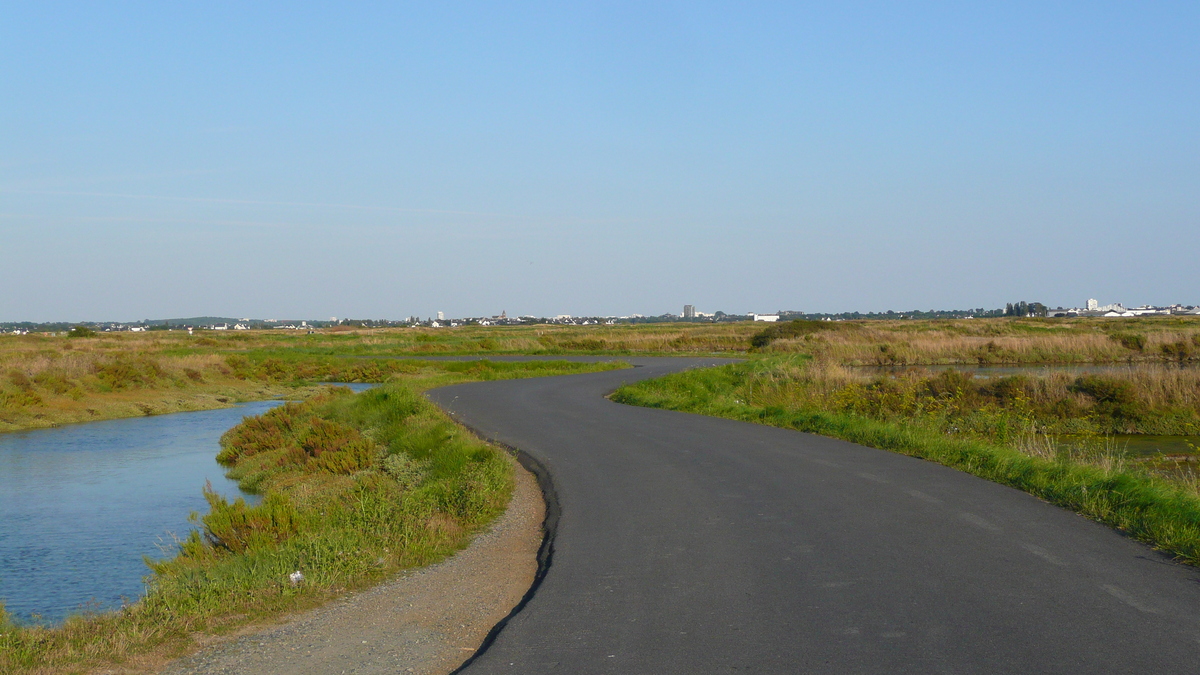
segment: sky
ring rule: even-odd
[[[282,318],[532,315],[678,314],[686,303],[708,312],[825,312],[994,307],[1021,300],[1073,307],[1086,301],[1200,304],[1200,2],[839,2],[304,3],[0,2],[0,321],[88,321],[203,316]]]

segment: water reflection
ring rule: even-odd
[[[216,491],[232,498],[241,494],[215,461],[219,436],[247,415],[261,414],[281,401],[253,402],[228,409],[86,423],[41,430],[0,434],[0,598],[18,619],[28,621],[33,614],[54,623],[89,602],[95,610],[119,607],[123,598],[136,599],[143,591],[142,577],[148,573],[141,556],[160,557],[173,549],[173,536],[184,537],[189,530],[188,514],[207,509],[200,490],[208,480]]]

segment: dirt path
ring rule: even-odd
[[[532,585],[536,571],[545,505],[535,477],[514,461],[516,485],[511,505],[490,530],[477,537],[468,548],[442,563],[413,572],[321,608],[294,617],[283,624],[210,647],[172,663],[160,671],[163,675],[217,674],[222,675],[316,675],[396,673],[443,674],[451,672],[474,653],[492,627],[509,613]]]

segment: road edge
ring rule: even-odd
[[[537,554],[537,568],[531,586],[508,614],[494,625],[475,652],[449,675],[461,674],[489,649],[509,622],[524,609],[533,598],[546,576],[553,562],[554,546],[561,509],[552,477],[544,464],[528,453],[496,439],[489,437],[477,429],[455,418],[455,422],[486,442],[502,448],[515,458],[521,465],[535,477],[545,503],[545,515],[542,526],[543,538]]]

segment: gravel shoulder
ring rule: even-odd
[[[542,541],[545,504],[535,477],[513,460],[516,487],[508,509],[487,531],[477,536],[467,548],[442,563],[413,571],[320,608],[287,618],[283,623],[207,647],[190,656],[172,662],[159,671],[163,675],[266,675],[411,673],[433,675],[450,673],[474,653],[490,630],[516,606],[533,583],[537,569],[537,553]]]

